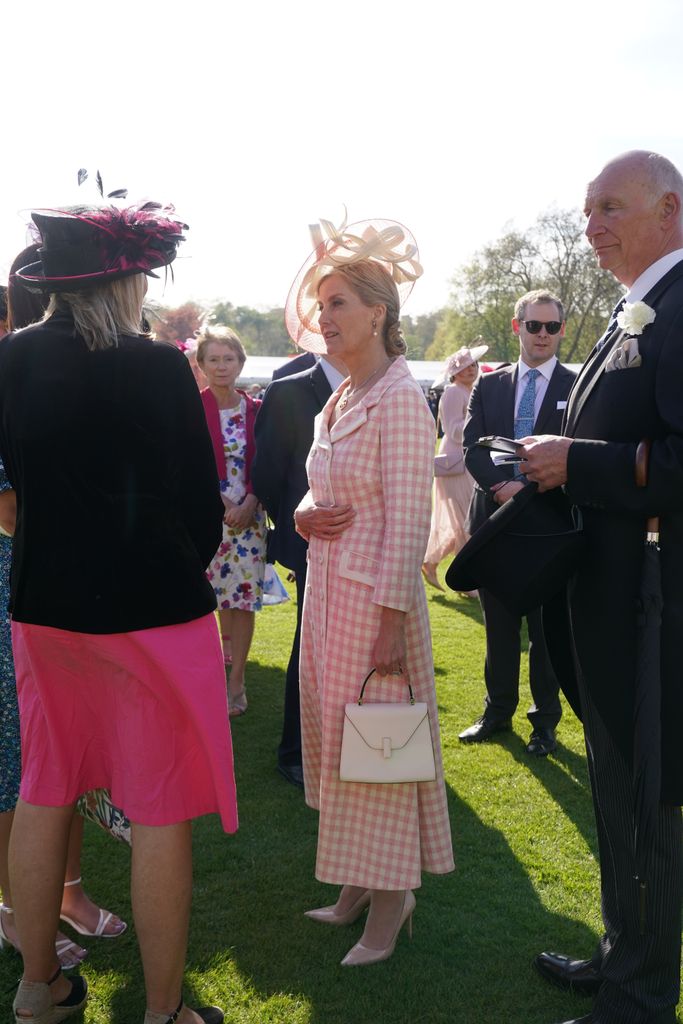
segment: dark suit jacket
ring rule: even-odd
[[[468,516],[467,529],[471,534],[482,525],[498,507],[490,492],[490,488],[500,481],[514,479],[513,467],[495,467],[487,450],[476,446],[477,438],[488,435],[497,435],[512,438],[514,430],[515,396],[518,373],[518,363],[481,375],[474,386],[470,400],[463,436],[467,468],[476,481]],[[557,404],[565,402],[577,375],[558,362],[550,379],[534,428],[534,433],[560,433],[564,412]]]
[[[118,633],[188,621],[213,611],[217,601],[203,571],[221,542],[223,509],[215,463],[201,400],[187,360],[177,348],[140,337],[120,337],[117,347],[89,352],[69,315],[58,314],[44,324],[31,326],[0,341],[0,453],[19,502],[11,579],[11,608],[17,621],[88,633]]]
[[[267,387],[255,424],[256,453],[252,466],[252,483],[254,491],[274,522],[274,531],[270,541],[269,557],[296,572],[305,568],[307,544],[294,530],[293,512],[308,489],[305,464],[313,439],[314,420],[331,394],[331,388],[322,366],[318,362],[312,369],[274,381]]]
[[[678,804],[683,801],[683,502],[683,261],[666,274],[643,300],[656,311],[656,319],[637,337],[642,365],[605,372],[605,363],[623,340],[619,331],[612,334],[600,352],[591,355],[582,369],[568,403],[565,433],[577,439],[569,450],[567,493],[583,510],[587,549],[569,593],[571,622],[581,672],[606,726],[629,762],[632,756],[638,595],[647,515],[661,515],[660,543],[664,608],[661,635],[662,735],[663,801]],[[571,654],[559,650],[564,629],[550,627],[547,640],[564,687],[572,694]],[[641,489],[635,485],[634,465],[637,443],[645,437],[652,440],[648,487]]]
[[[308,352],[304,352],[290,359],[284,364],[273,372],[272,381],[278,380],[293,375],[298,374],[316,365],[316,356],[312,353]]]

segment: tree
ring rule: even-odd
[[[174,343],[178,341],[184,342],[189,338],[193,337],[196,331],[205,319],[205,310],[195,302],[189,301],[176,308],[170,308],[162,306],[150,306],[146,311],[154,334],[157,340],[170,342]]]
[[[294,346],[287,333],[284,322],[284,308],[276,308],[263,312],[247,307],[234,307],[230,302],[222,302],[213,307],[211,314],[211,320],[231,327],[238,333],[247,353],[254,355],[275,356],[291,354]]]
[[[455,273],[451,302],[437,329],[434,341],[427,351],[427,358],[441,358],[480,334],[489,345],[489,358],[512,362],[518,357],[518,343],[511,330],[510,323],[516,299],[528,290],[545,287],[563,300],[567,322],[567,332],[560,351],[564,362],[577,362],[584,359],[601,333],[611,310],[623,292],[613,276],[599,268],[584,237],[582,217],[579,211],[552,208],[539,216],[534,225],[525,232],[509,230],[500,239],[476,253],[472,261]]]

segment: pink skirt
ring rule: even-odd
[[[211,614],[191,622],[118,634],[86,634],[17,622],[12,627],[22,745],[21,799],[33,805],[66,806],[90,789],[109,788],[113,801],[133,822],[153,826],[172,825],[208,813],[219,813],[225,831],[233,833],[238,825],[234,775],[223,656],[215,617]]]

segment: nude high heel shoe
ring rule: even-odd
[[[416,906],[416,900],[412,890],[406,890],[403,907],[399,921],[393,936],[388,946],[382,949],[376,949],[365,946],[361,941],[357,942],[341,962],[341,966],[357,966],[368,965],[386,960],[393,954],[399,934],[404,924],[408,921],[408,934],[412,940],[412,915]]]
[[[371,895],[370,890],[366,890],[346,912],[338,915],[335,911],[335,905],[325,907],[306,911],[304,915],[309,918],[318,922],[340,926],[350,924],[356,921],[368,906],[370,902]]]
[[[423,563],[422,568],[422,572],[427,582],[436,589],[444,593],[444,589],[437,577],[436,570],[436,566],[432,563]]]

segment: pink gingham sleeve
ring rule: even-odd
[[[407,612],[415,603],[417,587],[421,586],[421,567],[429,535],[431,512],[431,493],[435,439],[435,423],[419,385],[410,378],[389,389],[381,399],[380,452],[381,475],[384,499],[385,529],[379,572],[374,591],[373,603]]]

